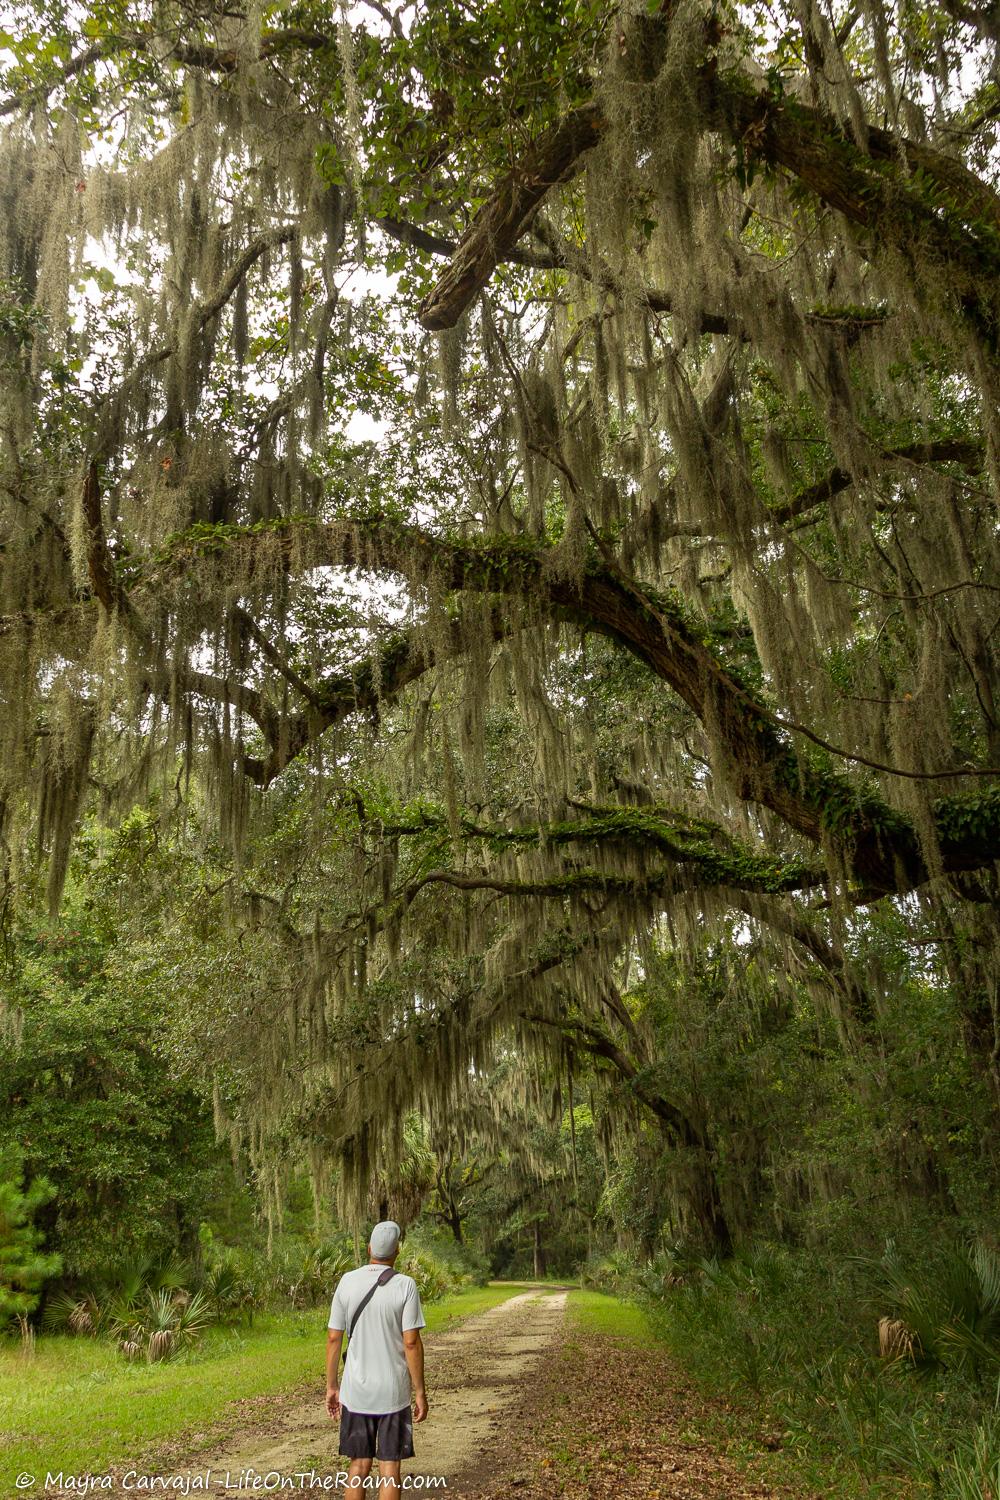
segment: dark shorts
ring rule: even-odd
[[[339,1450],[342,1455],[351,1458],[376,1458],[390,1462],[414,1457],[411,1407],[407,1406],[397,1411],[381,1415],[354,1413],[343,1407],[341,1413]]]

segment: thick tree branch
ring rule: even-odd
[[[773,711],[746,689],[706,641],[703,623],[691,617],[680,595],[656,593],[591,554],[580,576],[570,576],[550,565],[549,548],[523,537],[459,543],[379,515],[354,522],[312,527],[308,535],[301,523],[281,523],[262,535],[234,534],[227,547],[245,579],[251,582],[259,562],[271,566],[276,548],[298,567],[334,565],[397,573],[414,583],[452,590],[518,596],[531,601],[543,617],[558,616],[617,641],[669,685],[724,745],[732,788],[745,800],[768,807],[790,827],[816,844],[827,830],[837,837],[860,884],[871,895],[909,889],[929,876],[914,825],[872,793],[864,793],[842,775],[801,757]],[[978,868],[993,859],[1000,825],[1000,795],[941,800],[938,833],[946,872]],[[203,545],[198,538],[176,543],[169,556],[145,569],[140,586],[159,586],[192,563]],[[427,668],[400,662],[399,670],[411,679]],[[219,538],[212,537],[206,561],[218,557]]]
[[[527,150],[478,213],[458,245],[451,262],[420,306],[419,320],[425,328],[433,330],[452,328],[489,280],[498,262],[506,258],[529,226],[533,216],[552,187],[575,174],[583,154],[598,143],[607,125],[599,106],[589,103],[569,112],[555,125],[546,130]]]
[[[686,1146],[705,1149],[704,1132],[682,1109],[649,1084],[638,1064],[603,1028],[585,1019],[567,1015],[554,1019],[536,1012],[525,1011],[522,1018],[533,1025],[557,1030],[583,1050],[608,1062],[629,1086],[636,1099],[643,1105]]]
[[[271,710],[265,718],[260,694],[232,696],[231,687],[242,687],[230,678],[215,678],[203,673],[186,673],[181,680],[192,693],[218,701],[229,701],[248,712],[260,726],[270,746],[267,761],[251,758],[244,760],[244,771],[256,782],[265,787],[312,742],[356,712],[375,713],[433,668],[464,653],[467,639],[465,616],[453,619],[444,635],[436,631],[432,641],[425,630],[403,631],[349,669],[306,684],[296,673],[293,677],[309,706],[303,711],[280,718]],[[517,626],[496,610],[487,621],[488,636],[495,643],[510,634]],[[264,654],[283,675],[287,675],[287,663],[274,661],[274,648],[269,644]],[[254,636],[264,651],[264,637]]]
[[[960,305],[978,332],[995,348],[992,288],[1000,274],[1000,255],[995,248],[1000,216],[1000,202],[990,188],[960,163],[925,145],[870,127],[866,155],[834,120],[820,110],[769,91],[736,70],[721,72],[711,56],[707,55],[696,76],[705,128],[723,135],[744,154],[783,170],[877,243],[891,244],[912,261],[915,245],[958,273]],[[609,125],[596,101],[578,106],[538,136],[497,186],[459,243],[451,263],[420,307],[420,322],[428,329],[452,328],[528,228],[551,187],[574,176],[584,155],[601,141]],[[929,177],[936,186],[931,193],[923,186]]]
[[[773,894],[813,888],[824,883],[826,874],[798,859],[764,855],[737,843],[718,825],[667,807],[585,807],[586,818],[508,829],[481,825],[465,817],[458,821],[462,839],[480,843],[496,853],[544,848],[556,850],[588,845],[610,851],[644,849],[666,857],[670,865],[643,875],[623,875],[613,871],[573,869],[543,879],[525,880],[488,871],[477,873],[436,870],[421,878],[413,893],[425,883],[443,882],[465,889],[492,889],[502,894],[555,896],[590,890],[629,893],[641,898],[695,885]],[[387,836],[411,836],[426,832],[447,836],[451,827],[447,814],[422,806],[415,816],[381,824],[380,831]],[[685,880],[678,882],[671,869],[685,870]]]
[[[465,891],[485,890],[512,897],[566,898],[590,893],[621,896],[644,902],[656,897],[667,897],[687,891],[731,887],[746,891],[797,891],[805,886],[821,884],[823,877],[813,872],[804,873],[801,866],[795,865],[789,874],[780,867],[761,860],[762,869],[719,869],[719,863],[707,856],[703,861],[690,851],[659,870],[644,876],[625,875],[614,871],[577,868],[545,878],[529,879],[508,878],[488,871],[468,872],[440,869],[427,872],[405,888],[404,898],[408,904],[429,884],[443,884]]]
[[[88,573],[93,591],[106,613],[112,613],[122,605],[124,597],[117,580],[104,529],[101,507],[101,494],[98,463],[92,462],[88,467],[83,486],[82,508],[88,531],[87,559]]]
[[[777,932],[792,939],[823,971],[831,985],[842,996],[847,1013],[863,1025],[869,1025],[875,1016],[870,996],[855,975],[843,953],[834,948],[801,913],[779,902],[762,897],[753,896],[745,899],[735,898],[734,903],[749,916]]]
[[[519,265],[530,269],[566,271],[623,299],[637,299],[653,312],[669,314],[674,310],[675,300],[668,291],[652,287],[637,290],[624,285],[606,265],[595,268],[590,257],[582,250],[545,234],[540,236],[546,248],[529,250],[515,244],[496,262]],[[458,251],[460,242],[433,234],[404,220],[396,218],[381,218],[374,221],[387,234],[398,242],[437,256],[454,257]],[[735,332],[732,320],[719,312],[703,312],[700,324],[704,332],[726,334]]]

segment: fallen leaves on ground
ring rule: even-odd
[[[513,1489],[518,1500],[539,1500],[563,1493],[621,1500],[731,1500],[763,1500],[782,1496],[808,1500],[807,1494],[748,1476],[699,1434],[698,1423],[705,1401],[685,1380],[664,1351],[589,1333],[586,1338],[566,1336],[525,1386],[504,1416],[500,1443],[459,1486],[462,1500],[499,1500]],[[761,1431],[760,1450],[774,1447],[774,1433]]]

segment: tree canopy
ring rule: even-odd
[[[319,1175],[336,1162],[345,1203],[359,1204],[405,1154],[404,1120],[417,1109],[455,1142],[506,1137],[528,1103],[558,1117],[579,1056],[623,1093],[620,1128],[654,1120],[693,1164],[692,1214],[709,1237],[727,1240],[724,1206],[702,1167],[718,1154],[708,1126],[662,1076],[671,1043],[627,998],[673,952],[695,993],[707,943],[723,945],[731,987],[753,986],[739,952],[768,953],[772,987],[807,978],[849,1047],[864,1045],[881,1013],[886,931],[911,968],[921,950],[964,998],[960,1026],[995,1107],[1000,1101],[995,930],[1000,814],[997,678],[1000,290],[995,13],[989,6],[573,0],[366,4],[12,5],[0,101],[0,653],[4,910],[12,922],[42,854],[55,911],[81,817],[132,815],[121,836],[121,901],[134,901],[133,982],[179,988],[190,1000],[189,1058],[215,1088],[217,1125],[262,1160],[296,1139]],[[512,1045],[525,1064],[479,1092]],[[200,843],[196,861],[165,838],[180,827]]]

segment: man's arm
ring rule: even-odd
[[[428,1402],[424,1384],[424,1351],[419,1328],[403,1331],[404,1352],[410,1374],[415,1402],[414,1420],[419,1422],[425,1419],[428,1413]]]
[[[339,1378],[340,1361],[344,1330],[329,1328],[327,1338],[326,1367],[326,1405],[331,1419],[337,1419],[340,1415]]]

